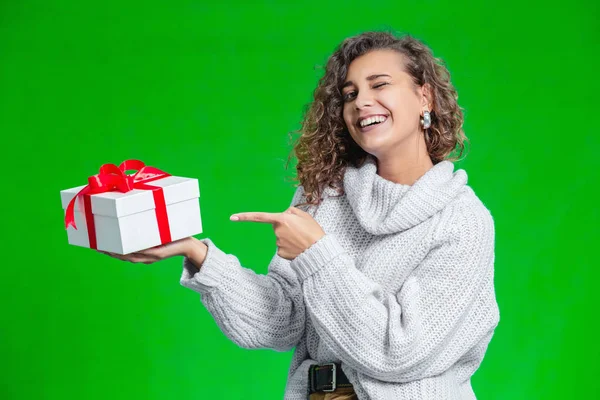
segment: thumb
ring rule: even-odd
[[[285,212],[290,214],[299,215],[301,214],[301,210],[298,209],[298,208],[291,206]]]
[[[299,208],[295,207],[290,207],[286,212],[291,214],[303,217],[311,216],[312,217],[309,213]]]

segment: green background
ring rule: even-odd
[[[296,129],[329,54],[342,39],[366,30],[390,28],[419,37],[447,62],[465,114],[465,131],[471,142],[471,153],[456,166],[467,170],[470,185],[493,214],[496,226],[496,291],[502,319],[482,364],[471,381],[479,399],[585,399],[599,395],[597,270],[598,206],[594,190],[599,180],[596,156],[599,143],[597,127],[598,2],[571,1],[562,3],[506,1],[498,5],[434,1],[324,2],[281,3],[271,2],[91,2],[49,0],[0,2],[0,127],[4,168],[1,207],[3,226],[0,331],[0,394],[1,399],[282,399],[292,352],[241,349],[225,338],[199,300],[200,295],[179,285],[181,257],[150,265],[126,263],[67,243],[58,191],[83,184],[101,165],[135,157],[175,175],[199,178],[204,232],[225,252],[236,255],[244,266],[264,274],[277,246],[270,225],[230,223],[229,214],[246,211],[283,212],[295,191],[288,178],[296,171],[283,168],[290,148],[288,132]]]

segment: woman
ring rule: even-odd
[[[480,364],[500,318],[493,285],[494,245],[493,217],[468,184],[465,170],[456,170],[448,155],[457,147],[464,149],[463,117],[447,70],[423,43],[407,35],[400,38],[385,32],[369,32],[344,40],[330,58],[307,113],[295,149],[299,184],[289,208],[283,213],[252,212],[234,215],[231,219],[274,224],[278,249],[265,276],[241,266],[237,257],[223,252],[209,239],[190,238],[119,258],[134,262],[148,263],[175,255],[185,255],[181,284],[202,294],[201,299],[224,333],[241,347],[287,351],[295,347],[284,398],[288,399],[476,399],[469,380]],[[308,206],[306,212],[294,206]]]

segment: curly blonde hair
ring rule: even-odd
[[[450,75],[441,58],[434,57],[431,50],[422,42],[408,34],[399,36],[387,31],[371,31],[347,38],[337,47],[326,63],[325,72],[314,91],[314,101],[306,105],[300,129],[289,133],[290,138],[293,143],[293,134],[300,134],[287,159],[286,170],[294,153],[298,160],[296,167],[297,177],[292,180],[299,182],[296,186],[302,185],[307,201],[296,206],[320,204],[323,190],[327,186],[337,189],[339,195],[343,194],[343,175],[348,164],[358,168],[363,164],[368,155],[351,137],[344,122],[342,88],[350,63],[356,58],[373,50],[386,49],[394,50],[403,55],[405,70],[413,79],[413,84],[420,86],[430,84],[432,97],[431,126],[425,133],[425,141],[430,157],[434,165],[445,159],[455,161],[462,155],[467,139],[462,128],[464,119],[462,109],[457,102],[458,95],[450,80]],[[461,152],[458,157],[446,158],[457,146]]]

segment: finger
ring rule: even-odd
[[[133,253],[128,255],[127,261],[129,261],[133,263],[140,263],[149,264],[153,263],[157,261],[158,260],[152,257],[149,257],[139,253]]]
[[[150,257],[136,253],[131,253],[122,255],[120,254],[102,251],[97,250],[101,253],[105,254],[113,258],[118,259],[122,261],[127,261],[133,263],[151,263],[157,261]]]
[[[276,223],[281,222],[282,213],[277,213],[255,212],[247,212],[243,213],[233,214],[230,218],[230,220],[235,221],[248,221],[253,222],[268,223],[272,224]]]
[[[114,253],[103,251],[99,251],[98,249],[98,252],[106,255],[110,257],[119,259],[123,260],[124,259],[124,255],[121,255]]]

